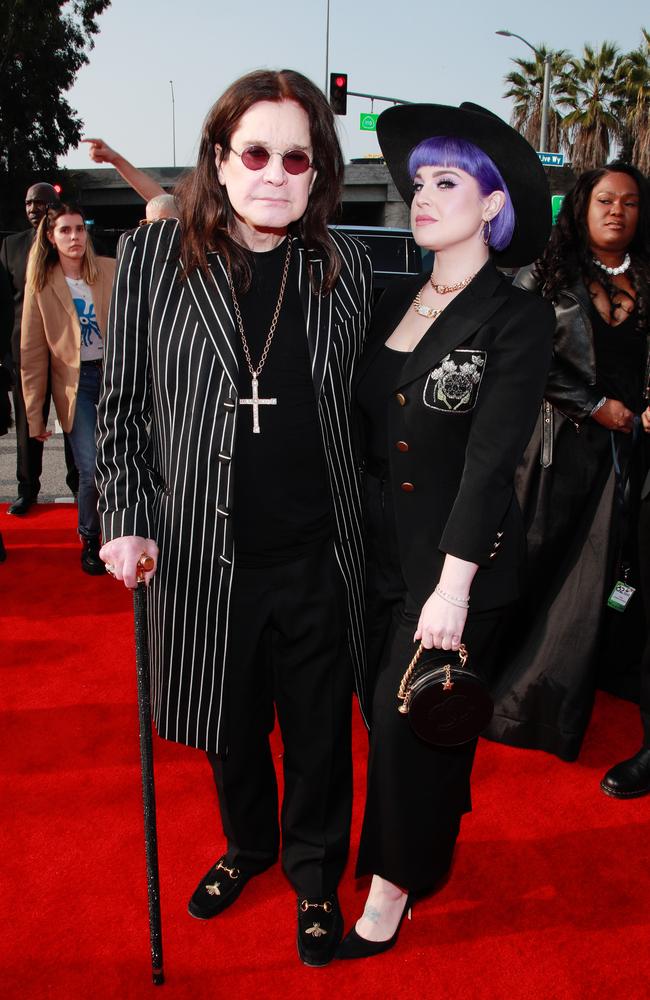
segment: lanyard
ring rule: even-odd
[[[620,540],[620,566],[623,582],[627,582],[631,566],[631,562],[629,558],[630,520],[630,509],[629,482],[633,456],[641,437],[641,418],[637,413],[633,420],[630,451],[624,470],[622,467],[620,449],[617,443],[616,432],[610,430],[610,437],[615,478],[615,501],[619,514],[621,527]]]

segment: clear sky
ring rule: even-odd
[[[202,120],[212,103],[235,77],[258,67],[298,69],[325,88],[326,0],[141,0],[115,0],[99,20],[100,31],[88,65],[82,69],[68,98],[85,123],[85,135],[102,137],[139,167],[173,165],[171,79],[175,92],[176,161],[179,166],[194,163]],[[523,36],[531,43],[581,54],[585,42],[597,47],[607,39],[626,51],[641,44],[641,26],[650,27],[650,6],[647,0],[549,0],[525,4],[520,0],[406,0],[330,0],[329,70],[349,73],[349,89],[417,101],[457,104],[470,99],[509,120],[512,103],[502,98],[504,76],[512,67],[511,58],[533,56],[520,40],[495,35],[497,29],[506,28]],[[359,132],[359,114],[371,108],[367,100],[349,97],[347,117],[339,119],[345,158],[379,152],[375,135]],[[62,165],[79,168],[92,166],[84,146],[64,158]],[[375,112],[388,105],[375,104]]]

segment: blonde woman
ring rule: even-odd
[[[106,571],[99,557],[100,535],[95,478],[96,447],[95,440],[96,413],[102,378],[104,343],[115,261],[95,256],[85,225],[81,209],[74,205],[62,203],[50,209],[39,225],[28,263],[26,290],[21,331],[21,374],[30,436],[44,442],[50,436],[43,419],[43,402],[51,372],[51,391],[59,421],[68,440],[79,472],[78,529],[82,542],[81,566],[86,573],[98,576]]]

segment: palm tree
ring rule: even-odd
[[[623,60],[621,82],[621,88],[624,95],[625,111],[621,137],[621,157],[635,164],[643,173],[650,174],[650,32],[642,28],[642,41],[639,47],[626,55]]]
[[[565,95],[557,102],[569,110],[562,121],[563,145],[571,159],[575,173],[603,165],[608,160],[611,143],[621,138],[625,104],[622,86],[624,60],[615,44],[606,41],[599,50],[585,44],[583,59],[570,59]]]
[[[544,68],[544,61],[549,50],[544,46],[535,49],[535,58],[529,60],[520,58],[512,59],[518,69],[507,74],[504,79],[505,83],[510,85],[503,96],[514,100],[514,107],[510,123],[537,149],[539,145],[542,111]],[[548,152],[557,152],[560,147],[562,118],[556,107],[559,99],[566,94],[565,70],[571,57],[565,49],[552,53]]]

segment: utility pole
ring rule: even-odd
[[[175,106],[174,91],[173,82],[174,81],[170,80],[172,111],[172,135],[173,157],[173,166],[176,167],[176,159],[175,136]]]
[[[539,146],[539,152],[548,152],[549,132],[550,92],[552,60],[552,53],[548,52],[544,59],[544,71]],[[536,59],[539,55],[539,51],[527,40],[520,35],[505,29],[495,31],[496,34],[507,37],[514,37],[520,40],[535,53]]]

